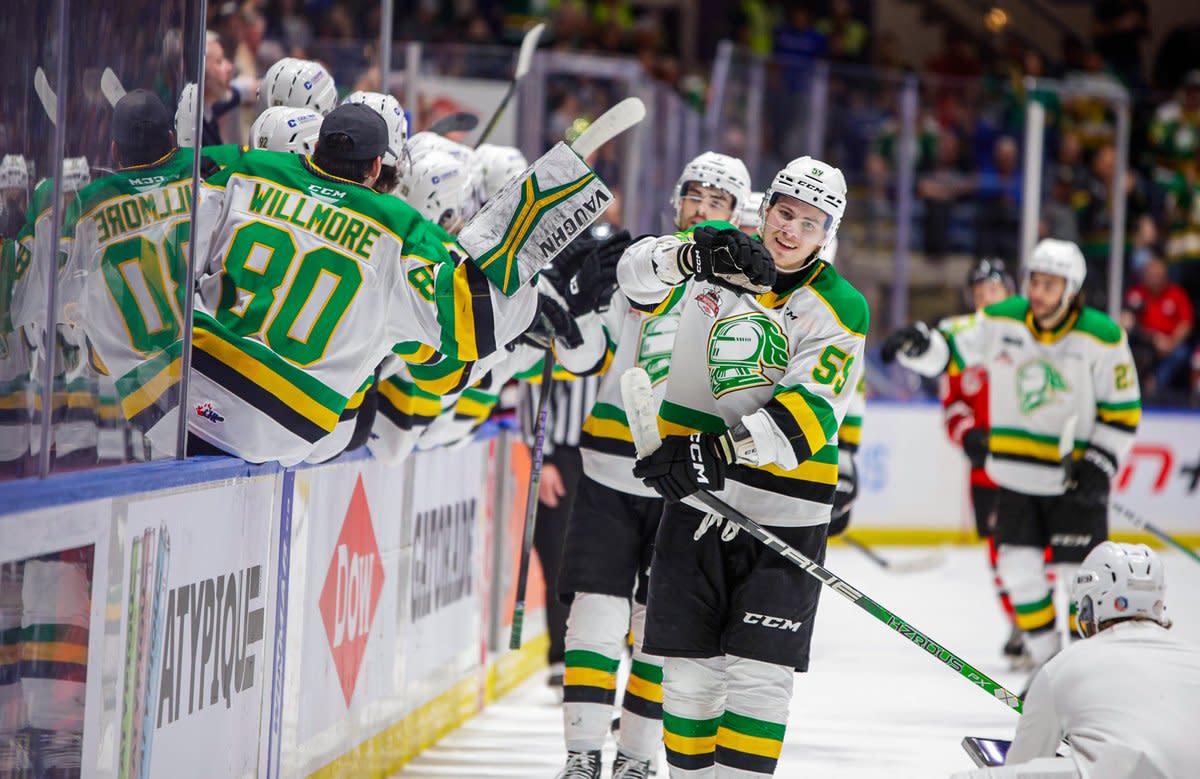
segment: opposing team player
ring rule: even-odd
[[[1078,609],[1078,633],[1086,639],[1071,646],[1040,669],[1024,699],[1024,709],[1003,766],[956,774],[954,779],[1012,779],[1035,776],[1050,779],[1080,779],[1086,777],[1171,778],[1193,776],[1200,761],[1200,709],[1195,705],[1200,692],[1200,654],[1194,645],[1168,632],[1172,623],[1165,610],[1165,570],[1157,554],[1147,546],[1104,541],[1089,553],[1068,586],[1073,605]],[[1056,756],[1064,739],[1071,748],[1070,757]]]
[[[648,307],[633,307],[619,291],[605,315],[598,341],[611,341],[616,351],[580,438],[583,472],[573,513],[568,522],[558,585],[558,596],[570,604],[565,644],[564,731],[568,760],[560,777],[599,777],[600,758],[615,700],[616,674],[631,622],[631,596],[634,640],[632,670],[623,700],[614,777],[645,777],[662,736],[662,660],[643,651],[646,593],[644,580],[664,503],[660,497],[631,474],[636,457],[620,391],[620,377],[625,369],[638,365],[648,371],[660,399],[665,387],[680,314],[681,289]],[[629,246],[620,262],[652,257],[661,245],[689,246],[694,231],[735,230],[735,214],[750,192],[750,175],[741,160],[707,151],[686,165],[672,194],[677,234],[662,238],[646,237]],[[590,302],[568,300],[568,306],[576,314],[593,307]],[[710,240],[703,261],[711,266],[716,248]],[[596,285],[575,281],[574,290],[591,290]],[[737,246],[731,240],[719,246]]]
[[[1036,245],[1024,270],[1023,294],[989,306],[957,330],[945,333],[918,323],[896,331],[884,345],[884,359],[897,356],[902,364],[928,377],[979,365],[987,370],[989,423],[985,471],[999,485],[994,532],[1000,577],[1011,599],[1029,658],[1035,667],[1042,665],[1060,649],[1051,587],[1047,584],[1043,549],[1050,545],[1052,561],[1073,569],[1107,534],[1107,505],[1112,478],[1131,448],[1141,412],[1140,392],[1126,336],[1122,328],[1102,312],[1084,305],[1081,292],[1086,273],[1084,257],[1075,243],[1047,238]]]
[[[772,181],[763,204],[762,242],[754,250],[714,253],[709,265],[698,230],[696,242],[663,241],[648,255],[628,254],[619,268],[622,291],[635,303],[649,307],[680,296],[680,320],[658,422],[665,437],[659,450],[637,462],[634,474],[669,500],[656,537],[650,574],[645,652],[665,657],[663,681],[664,734],[672,776],[768,776],[774,773],[786,727],[795,670],[806,671],[820,584],[788,561],[688,501],[698,489],[708,490],[766,526],[810,559],[822,560],[837,478],[837,434],[861,375],[869,313],[865,299],[818,254],[835,234],[845,210],[846,184],[840,170],[808,156],[791,161]]]
[[[396,344],[412,342],[464,362],[479,360],[522,333],[533,319],[537,292],[527,285],[508,298],[495,289],[473,262],[449,265],[445,248],[429,223],[398,199],[372,191],[388,147],[388,126],[376,111],[359,103],[336,107],[324,120],[315,155],[308,157],[251,150],[206,183],[196,234],[198,257],[203,257],[195,325],[192,400],[199,411],[189,418],[192,434],[214,447],[252,461],[277,460],[288,465],[304,459],[335,426],[347,403]],[[410,282],[409,270],[428,269],[434,276],[419,288]]]

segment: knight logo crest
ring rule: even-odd
[[[1023,364],[1017,369],[1016,376],[1017,391],[1021,413],[1028,415],[1040,408],[1055,401],[1058,393],[1068,391],[1069,387],[1062,375],[1046,360],[1033,360]]]
[[[728,392],[772,384],[773,380],[766,375],[767,369],[786,370],[788,358],[788,343],[778,324],[762,313],[752,312],[718,321],[712,329],[709,340],[708,363],[711,387],[714,397],[720,397]]]

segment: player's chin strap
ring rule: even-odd
[[[701,490],[691,496],[713,513],[723,516],[728,524],[732,524],[846,598],[993,697],[1019,713],[1023,704],[1018,696],[901,618],[861,592],[832,572],[805,556],[776,535],[711,493]],[[621,393],[639,459],[651,454],[662,444],[657,425],[657,410],[649,377],[643,368],[633,367],[621,375]]]

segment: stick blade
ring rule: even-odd
[[[643,120],[646,113],[645,104],[637,97],[631,97],[623,100],[608,110],[589,125],[570,146],[581,158],[586,158],[607,142]]]
[[[546,25],[543,23],[539,23],[529,30],[523,38],[518,57],[518,61],[514,75],[514,80],[520,80],[528,71],[532,62],[532,58]]]
[[[34,88],[43,108],[50,120],[52,124],[57,124],[57,98],[49,83],[44,70],[40,66],[36,68],[34,78]]]
[[[631,367],[623,373],[620,380],[621,393],[635,446],[639,457],[644,457],[654,452],[662,444],[657,424],[657,411],[654,404],[653,390],[648,373],[641,367]]]
[[[119,100],[125,96],[126,91],[119,79],[111,68],[106,67],[102,73],[100,82],[101,90],[109,104],[114,107]]]

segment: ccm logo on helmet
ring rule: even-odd
[[[693,434],[690,438],[689,454],[691,458],[691,464],[696,473],[696,479],[697,483],[706,485],[710,483],[706,476],[703,464],[703,453],[699,441],[699,434]]]
[[[765,627],[797,632],[802,625],[802,621],[794,621],[784,618],[750,612],[745,612],[743,623],[761,625]]]

